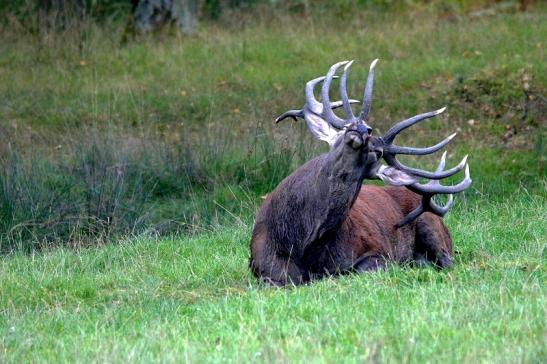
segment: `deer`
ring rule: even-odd
[[[354,61],[342,61],[331,66],[326,75],[309,81],[305,87],[305,106],[301,109],[287,111],[276,118],[276,124],[285,118],[303,119],[314,137],[329,144],[329,151],[306,162],[284,179],[265,199],[257,214],[250,244],[250,270],[259,281],[271,286],[302,285],[329,276],[386,269],[390,264],[427,264],[443,269],[450,268],[454,261],[451,235],[442,218],[453,205],[453,195],[462,192],[472,184],[466,155],[457,166],[445,170],[446,150],[434,172],[407,166],[397,159],[397,155],[428,155],[441,150],[455,137],[456,132],[433,146],[422,148],[395,145],[394,140],[400,132],[420,122],[441,114],[446,108],[421,114],[396,123],[382,136],[376,136],[367,122],[372,102],[375,59],[371,64],[364,89],[364,95],[359,116],[353,114],[352,105],[361,101],[349,99],[346,87],[348,71]],[[330,103],[329,92],[333,79],[339,79],[340,100]],[[439,181],[464,170],[464,177],[458,184],[444,185]],[[449,195],[445,204],[439,204],[432,199],[436,194]],[[379,180],[388,186],[365,185],[363,180]],[[315,97],[314,90],[322,82],[320,102]],[[343,107],[345,118],[340,117],[332,110]],[[341,76],[335,75],[343,65]]]

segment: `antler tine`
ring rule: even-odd
[[[435,172],[439,172],[443,171],[445,166],[446,162],[447,151],[444,151],[441,157],[441,159],[437,168],[435,171]],[[466,155],[464,159],[468,158],[467,157],[467,155]]]
[[[320,113],[322,109],[322,104],[318,101],[315,98],[314,91],[315,87],[317,84],[325,79],[325,76],[324,76],[313,79],[306,83],[305,89],[306,107],[307,105],[310,109],[310,110],[316,113]]]
[[[454,201],[453,194],[449,194],[448,200],[444,206],[440,206],[436,204],[432,198],[429,198],[428,202],[431,209],[434,213],[441,217],[445,215],[449,210],[452,206]],[[435,172],[442,172],[444,169],[446,160],[447,152],[445,151],[442,156],[439,164]],[[439,181],[431,181],[430,183],[433,185],[440,185]],[[467,158],[467,154],[463,159],[464,165]],[[469,174],[468,167],[466,173],[467,177]]]
[[[397,134],[398,134],[403,130],[419,122],[435,116],[445,111],[447,107],[444,107],[438,110],[417,115],[411,118],[402,121],[396,124],[391,128],[386,133],[383,137],[384,141],[389,144],[393,141]]]
[[[296,121],[298,117],[303,118],[304,116],[304,110],[302,109],[298,110],[289,110],[275,118],[275,123],[278,123],[286,118],[290,117]]]
[[[435,214],[442,217],[447,213],[452,206],[454,200],[453,195],[449,195],[449,199],[445,205],[441,207],[436,204],[431,198],[431,196],[422,196],[422,202],[419,206],[404,217],[396,226],[398,228],[413,221],[414,220],[423,213],[427,211],[430,211]]]
[[[452,206],[453,204],[454,199],[452,194],[449,194],[448,200],[446,204],[444,206],[440,206],[435,203],[432,199],[430,199],[429,204],[431,209],[433,213],[442,217],[443,216],[447,213]]]
[[[351,103],[359,103],[358,100],[349,99],[346,86],[347,80],[347,73],[353,62],[354,61],[343,61],[332,65],[325,76],[313,79],[307,83],[305,88],[306,104],[302,110],[290,110],[282,114],[275,119],[277,123],[288,117],[295,119],[299,117],[306,117],[307,110],[319,116],[336,129],[342,130],[348,124],[356,120],[351,107]],[[339,77],[334,74],[341,66],[345,66],[341,77],[340,88],[341,100],[330,104],[329,91],[332,80]],[[365,93],[369,99],[368,103],[367,114],[370,107],[372,89],[373,71],[374,66],[377,60],[371,63],[371,71],[367,80],[367,85]],[[316,99],[314,93],[315,85],[323,81],[321,93],[321,103]],[[347,119],[343,119],[338,116],[331,110],[343,106],[347,115]],[[367,126],[365,122],[361,121]]]
[[[406,187],[422,196],[422,203],[402,219],[396,226],[397,228],[413,221],[424,212],[429,211],[441,217],[445,215],[453,205],[453,194],[461,192],[469,187],[471,183],[471,181],[468,164],[466,165],[465,176],[461,182],[453,186],[444,186],[440,184],[438,180],[433,180],[425,184],[414,183]],[[440,206],[433,201],[433,196],[436,194],[449,194],[448,201],[442,206]],[[436,171],[438,173],[442,172],[444,168],[446,160],[446,150],[442,156]]]
[[[315,98],[314,92],[315,86],[326,78],[325,76],[322,76],[311,80],[306,83],[305,89],[305,93],[306,103],[303,109],[295,110],[289,110],[275,118],[275,123],[278,123],[283,120],[289,117],[296,121],[298,117],[299,118],[305,118],[305,109],[307,108],[314,113],[319,114],[323,111],[323,105],[318,101]],[[331,109],[336,109],[345,105],[345,100],[340,100],[331,103],[330,105]],[[360,100],[348,99],[347,102],[349,104],[353,104],[360,103]],[[333,76],[333,80],[339,78],[338,76]]]
[[[311,80],[306,83],[305,90],[306,104],[310,109],[312,111],[319,114],[322,110],[322,104],[315,99],[314,91],[315,87],[318,83],[323,81],[327,77],[322,76]],[[338,78],[338,76],[333,76],[333,78]]]
[[[343,129],[348,122],[347,121],[336,116],[332,110],[328,105],[330,105],[329,92],[331,82],[335,73],[339,67],[348,63],[348,61],[343,61],[335,64],[331,66],[326,76],[322,86],[321,97],[322,97],[323,109],[321,115],[325,121],[326,121],[334,127],[338,129]]]
[[[472,180],[471,180],[469,171],[469,167],[467,164],[466,166],[464,179],[459,183],[455,185],[449,186],[445,186],[441,185],[438,181],[431,181],[425,184],[415,183],[406,187],[417,193],[422,194],[453,194],[461,192],[468,188],[471,184]]]
[[[326,76],[322,76],[307,82],[305,89],[306,103],[310,110],[318,114],[322,113],[322,103],[315,99],[314,90],[317,84],[325,80]],[[335,109],[343,106],[343,100],[342,100],[331,103],[331,108]],[[351,103],[360,103],[360,100],[349,99],[348,101],[351,105]],[[331,78],[336,79],[340,77],[335,75]]]
[[[431,172],[420,169],[409,167],[399,162],[393,154],[385,153],[384,158],[388,164],[400,170],[413,175],[419,177],[438,180],[439,179],[443,179],[451,176],[459,172],[465,167],[468,155],[466,155],[458,165],[452,168],[445,171],[441,171]]]
[[[434,153],[441,149],[449,143],[458,133],[454,133],[449,136],[440,142],[433,146],[424,148],[404,147],[393,145],[388,145],[388,151],[394,154],[418,155],[425,155]]]
[[[301,109],[297,110],[289,110],[275,118],[275,123],[278,123],[286,118],[290,117],[296,121],[298,117],[299,118],[303,118],[305,117],[305,113],[304,109]],[[341,100],[334,102],[331,103],[331,109],[335,109],[339,108],[343,106],[343,103]],[[358,100],[350,99],[348,100],[350,104],[356,104],[361,102]],[[322,105],[320,104],[319,104],[321,109],[322,109]]]
[[[346,84],[347,78],[347,73],[354,61],[352,60],[346,64],[344,68],[343,73],[340,79],[340,92],[345,112],[348,118],[349,119],[353,121],[355,118],[348,97]]]
[[[405,129],[419,122],[435,116],[445,111],[446,106],[438,110],[417,115],[413,117],[402,121],[393,126],[382,138],[384,142],[384,158],[388,164],[398,169],[416,176],[431,179],[440,179],[448,177],[457,173],[462,170],[465,166],[467,156],[456,166],[446,171],[442,170],[434,172],[427,171],[406,166],[396,159],[396,154],[417,155],[425,155],[434,153],[446,146],[458,133],[454,133],[435,145],[425,148],[403,147],[391,144],[398,134]]]
[[[379,59],[376,59],[371,63],[364,92],[363,104],[359,118],[364,124],[368,116],[369,112],[371,108],[372,100],[373,85],[374,77],[374,70],[375,66]]]

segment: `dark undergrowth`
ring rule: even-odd
[[[273,189],[304,157],[299,158],[294,150],[276,145],[263,132],[254,143],[233,145],[226,141],[219,143],[219,135],[211,135],[197,143],[185,140],[169,143],[143,132],[128,136],[128,130],[85,128],[76,133],[64,136],[59,144],[48,149],[42,147],[22,149],[17,143],[9,143],[0,160],[0,237],[3,252],[16,247],[26,250],[59,244],[70,245],[83,245],[103,243],[122,235],[146,234],[191,233],[251,216],[260,197]]]

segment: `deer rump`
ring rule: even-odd
[[[390,262],[402,264],[413,262],[421,264],[429,262],[443,269],[452,265],[452,243],[450,235],[441,218],[453,204],[452,195],[468,188],[471,183],[466,157],[456,166],[445,170],[446,151],[443,155],[436,171],[432,172],[406,166],[396,159],[397,154],[418,155],[431,154],[441,149],[453,138],[454,134],[433,146],[425,148],[401,147],[392,143],[400,132],[417,123],[440,114],[444,109],[418,115],[397,123],[381,137],[371,135],[373,130],[366,122],[371,105],[375,60],[371,65],[365,88],[361,111],[358,117],[354,116],[350,104],[359,102],[348,98],[346,88],[346,76],[352,62],[340,62],[332,66],[325,76],[309,81],[306,86],[306,103],[302,110],[290,110],[277,118],[276,123],[288,117],[304,118],[313,136],[330,144],[330,151],[309,161],[283,180],[265,200],[257,216],[251,240],[250,268],[254,275],[265,283],[273,285],[300,284],[329,275],[369,271],[385,267]],[[342,100],[331,103],[329,99],[329,88],[337,70],[340,66],[345,66],[340,79],[340,94]],[[439,181],[465,169],[465,177],[458,185],[442,186]],[[383,187],[362,185],[365,179],[380,179],[393,186]],[[437,205],[432,199],[435,194],[446,194],[450,197],[444,206]],[[321,103],[314,98],[314,87],[322,81]],[[344,107],[346,119],[339,118],[331,109]],[[423,184],[417,181],[424,177],[430,182]],[[389,166],[381,165],[381,159]]]

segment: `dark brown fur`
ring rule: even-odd
[[[259,219],[254,228],[251,243],[251,267],[253,274],[268,283],[276,285],[283,285],[289,282],[299,284],[324,275],[348,272],[373,270],[384,266],[389,261],[401,264],[415,262],[420,264],[429,261],[442,268],[450,267],[452,263],[452,243],[450,235],[441,218],[431,213],[424,213],[415,222],[397,229],[394,225],[419,204],[420,200],[419,196],[403,187],[380,187],[363,185],[347,215],[333,239],[337,243],[326,246],[322,244],[308,247],[303,254],[293,251],[283,255],[268,245],[268,240],[266,222]],[[271,202],[271,194],[266,200],[262,208],[267,210]]]
[[[388,261],[401,264],[430,262],[440,267],[449,267],[452,263],[452,245],[450,236],[440,217],[430,213],[424,213],[412,223],[396,229],[396,224],[420,203],[420,196],[402,187],[382,187],[361,185],[367,173],[377,168],[376,158],[370,159],[368,149],[355,141],[357,133],[348,133],[331,151],[304,164],[284,180],[265,200],[258,214],[252,237],[250,267],[255,276],[272,285],[301,284],[323,276],[354,271],[358,272],[382,268]]]

